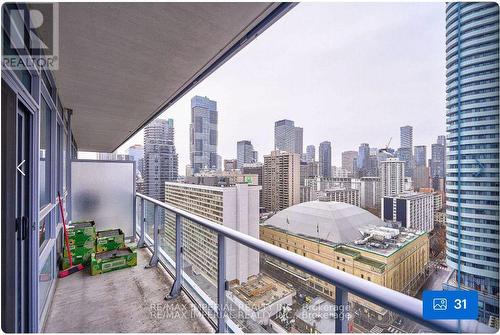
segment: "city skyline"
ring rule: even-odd
[[[322,141],[332,141],[332,165],[341,166],[341,152],[356,149],[362,143],[369,143],[371,147],[383,148],[392,136],[391,147],[399,147],[399,128],[404,125],[412,125],[414,129],[414,145],[426,145],[428,153],[437,136],[445,133],[445,82],[444,4],[375,4],[335,3],[331,4],[301,4],[190,92],[162,114],[161,118],[173,118],[176,123],[176,145],[179,156],[180,175],[189,161],[190,99],[196,95],[205,96],[218,102],[219,120],[218,154],[224,159],[236,158],[236,142],[249,139],[259,153],[259,161],[273,150],[274,122],[283,119],[290,119],[303,128],[303,147],[314,144],[317,148]],[[129,146],[142,143],[142,131],[121,146],[118,152],[124,152]],[[366,20],[367,26],[362,29],[356,27],[358,20]],[[307,31],[297,29],[297,24],[309,24]],[[284,58],[279,50],[288,50]],[[304,44],[299,51],[293,46]],[[411,43],[406,40],[408,34],[412,36]],[[359,49],[359,44],[366,46],[367,50]],[[297,33],[283,35],[284,31]],[[289,67],[294,67],[297,71],[289,71]],[[284,61],[284,68],[277,65]],[[255,69],[249,75],[248,68]],[[378,66],[372,67],[374,61]]]

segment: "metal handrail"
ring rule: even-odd
[[[422,301],[399,292],[360,278],[311,259],[305,257],[227,227],[144,195],[136,192],[138,197],[177,214],[217,233],[221,236],[225,237],[258,251],[281,260],[294,266],[301,270],[330,283],[336,286],[336,305],[347,305],[347,293],[351,293],[359,297],[399,314],[435,331],[453,333],[461,332],[470,333],[493,333],[497,330],[475,320],[427,320],[423,318],[423,306]],[[344,322],[336,322],[336,331],[347,332],[346,324],[339,326]]]

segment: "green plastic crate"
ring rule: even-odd
[[[70,245],[82,246],[86,244],[90,241],[94,242],[96,238],[95,221],[81,221],[79,222],[72,222],[68,227],[68,239]]]
[[[91,255],[95,252],[95,245],[91,244],[90,248],[85,246],[79,247],[74,245],[70,245],[70,249],[73,262],[74,265],[78,264],[82,264],[86,266],[90,264]],[[69,256],[66,247],[64,247],[62,265],[63,270],[69,268]]]
[[[129,248],[122,248],[114,250],[98,253],[93,253],[91,256],[91,263],[90,274],[94,276],[100,274],[117,270],[125,268],[132,267],[137,265],[137,253]]]
[[[109,230],[99,231],[98,230],[96,240],[96,252],[101,253],[99,252],[104,252],[118,249],[125,248],[125,238],[124,234],[121,229],[113,229]]]
[[[72,256],[73,265],[82,264],[85,266],[89,265],[90,263],[91,258],[91,254],[87,254],[89,255],[80,255]],[[65,270],[69,268],[69,258],[64,256],[61,260],[61,267],[64,271]]]

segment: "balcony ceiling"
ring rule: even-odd
[[[221,56],[278,7],[281,3],[61,3],[59,8],[60,26],[60,67],[54,74],[63,106],[73,110],[72,128],[79,150],[105,152],[112,152],[163,110],[187,87],[191,85],[200,74],[212,71],[211,65],[220,63]]]

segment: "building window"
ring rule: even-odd
[[[364,274],[361,274],[361,278],[364,279]]]
[[[367,277],[368,281],[371,281],[371,278],[369,277]]]

